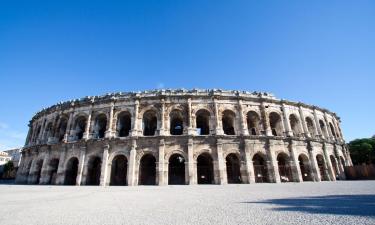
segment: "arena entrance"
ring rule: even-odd
[[[123,155],[118,155],[113,159],[111,167],[111,176],[110,185],[117,186],[123,186],[127,185],[127,158]]]
[[[144,155],[140,161],[139,181],[139,185],[156,185],[156,160],[154,156],[150,154],[146,154],[148,155]]]
[[[291,182],[293,181],[291,168],[289,164],[289,158],[286,154],[282,153],[280,153],[277,158],[278,164],[279,173],[281,182]]]
[[[197,168],[198,184],[212,184],[214,183],[213,164],[211,156],[207,153],[202,153],[204,154],[199,155],[197,159]]]
[[[265,161],[263,157],[258,154],[255,154],[253,158],[253,163],[255,178],[255,182],[258,183],[267,183],[269,182],[268,177],[267,167]]]
[[[48,179],[47,184],[56,184],[57,172],[58,171],[59,159],[52,159],[49,164],[48,173]]]
[[[79,162],[77,158],[75,156],[68,161],[66,168],[67,166],[65,173],[65,179],[64,184],[67,185],[76,185],[76,181],[78,172],[78,166]]]
[[[298,158],[300,169],[303,181],[313,181],[313,179],[311,175],[311,171],[308,157],[306,155],[302,154],[298,157]]]
[[[168,170],[168,184],[171,185],[182,185],[186,184],[185,177],[185,160],[183,156],[179,154],[174,154],[170,157],[169,161]]]
[[[232,153],[226,157],[226,161],[227,179],[229,184],[237,184],[242,183],[240,169],[240,161],[236,154]]]
[[[88,167],[87,178],[86,184],[89,185],[99,185],[100,183],[101,169],[101,165],[102,163],[100,157],[92,157],[89,161]]]

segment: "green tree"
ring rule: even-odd
[[[349,148],[353,164],[360,164],[365,163],[369,164],[371,163],[375,163],[375,139],[371,138],[364,138],[362,139],[357,139],[350,142],[349,143]]]

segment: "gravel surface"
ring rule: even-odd
[[[65,224],[69,225],[78,224],[97,225],[112,224],[253,224],[321,224],[352,224],[361,225],[370,224],[375,225],[375,181],[360,181],[354,182],[343,181],[339,182],[303,183],[275,184],[188,186],[172,186],[102,187],[30,186],[8,185],[0,185],[0,224],[33,224],[38,225]]]

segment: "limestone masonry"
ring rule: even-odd
[[[338,179],[345,179],[344,166],[353,165],[340,128],[340,118],[334,113],[318,107],[289,101],[276,99],[272,94],[253,92],[214,90],[167,90],[108,94],[103,96],[87,97],[57,104],[37,113],[30,122],[30,127],[16,179],[16,183],[27,184],[104,185],[156,185],[179,184],[215,184],[238,183],[323,181],[334,181]]]

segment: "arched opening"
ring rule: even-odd
[[[139,185],[155,185],[156,183],[156,160],[154,156],[150,154],[146,154],[141,158],[140,162],[139,181]]]
[[[343,167],[347,166],[345,165],[345,161],[343,157],[341,156],[340,155],[340,160]]]
[[[315,127],[313,121],[310,117],[306,117],[306,119],[305,119],[309,134],[312,136],[310,137],[315,137],[316,135],[315,131]]]
[[[182,135],[183,133],[184,126],[183,125],[183,116],[181,111],[179,110],[174,110],[170,113],[169,117],[170,119],[170,134],[173,135]]]
[[[27,181],[29,177],[30,171],[32,165],[32,161],[30,161],[27,166],[26,169],[25,174],[27,178],[26,181]]]
[[[227,179],[229,184],[237,184],[242,183],[240,168],[240,161],[236,154],[232,153],[226,157],[226,161]]]
[[[235,130],[234,126],[235,120],[235,113],[229,110],[225,110],[223,113],[222,119],[222,123],[223,129],[225,135],[235,135]]]
[[[68,121],[66,117],[62,117],[59,122],[58,131],[57,129],[56,139],[57,137],[60,143],[64,138],[66,131],[67,127],[67,123]]]
[[[298,158],[300,169],[303,180],[304,181],[313,181],[311,174],[311,172],[309,160],[307,156],[303,154],[301,154]]]
[[[155,111],[151,110],[150,110],[146,112],[145,112],[143,116],[143,135],[146,136],[153,136],[156,134],[157,124],[157,117]]]
[[[202,153],[204,154],[199,155],[197,159],[197,168],[198,184],[212,184],[214,183],[213,164],[211,156],[207,153]]]
[[[260,133],[261,128],[260,127],[260,119],[259,115],[255,112],[253,111],[251,111],[247,113],[247,119],[248,131],[250,135],[259,135]]]
[[[337,165],[335,157],[332,155],[330,155],[330,159],[332,167],[333,167],[333,171],[336,178],[338,176],[339,172],[337,169]]]
[[[255,181],[257,183],[265,183],[269,182],[268,176],[267,167],[265,160],[260,154],[255,154],[253,158],[253,165],[254,169]]]
[[[100,157],[92,157],[89,161],[87,171],[88,169],[87,176],[87,180],[86,184],[89,185],[99,185],[100,183],[101,170],[101,166],[102,162]]]
[[[52,137],[52,128],[53,126],[51,121],[50,124],[49,122],[45,129],[43,140],[47,142],[49,137]]]
[[[282,136],[283,132],[281,121],[281,118],[279,114],[274,112],[271,112],[269,116],[270,125],[273,137],[274,136]]]
[[[281,182],[291,182],[293,181],[291,168],[289,162],[289,158],[286,154],[282,153],[280,153],[277,158],[278,164],[279,173]]]
[[[335,130],[332,124],[333,123],[329,123],[329,125],[331,132],[333,136],[333,137],[337,137],[336,134]]]
[[[209,122],[210,118],[210,114],[207,110],[201,109],[196,114],[196,123],[197,131],[198,135],[209,135],[210,133]]]
[[[53,159],[49,162],[48,175],[48,179],[47,184],[56,184],[57,172],[58,171],[59,159]]]
[[[325,124],[322,120],[319,120],[319,125],[324,137],[327,138],[328,138],[328,135],[327,130]]]
[[[168,183],[171,185],[182,185],[186,184],[185,179],[185,160],[183,156],[179,154],[174,154],[169,158],[168,173]]]
[[[35,172],[35,177],[34,184],[39,184],[40,182],[41,176],[41,172],[43,164],[43,160],[41,158],[38,162],[37,160]]]
[[[117,133],[118,137],[125,137],[129,136],[131,129],[131,116],[129,112],[123,112],[118,115],[117,128]]]
[[[298,118],[293,114],[292,113],[289,117],[290,125],[294,136],[298,137],[301,136],[301,132],[302,133],[300,129],[300,126]]]
[[[66,166],[65,174],[65,178],[64,183],[66,185],[76,185],[76,181],[78,172],[78,168],[79,160],[75,157],[71,158],[70,158]]]
[[[41,126],[39,125],[33,138],[33,141],[31,142],[35,143],[37,140],[41,131]]]
[[[81,116],[77,118],[75,124],[76,124],[75,126],[75,130],[76,138],[77,140],[81,140],[83,137],[84,131],[85,133],[86,125],[86,117],[82,116]]]
[[[105,114],[101,114],[96,117],[94,131],[95,138],[99,138],[100,139],[105,137],[105,133],[107,128],[107,116]]]
[[[127,185],[127,158],[123,155],[118,155],[113,159],[111,167],[111,176],[110,185],[117,186],[123,186]]]
[[[321,178],[322,181],[327,181],[329,180],[327,174],[326,176],[325,167],[325,163],[324,159],[322,155],[317,155],[316,158],[319,170],[319,171]]]

